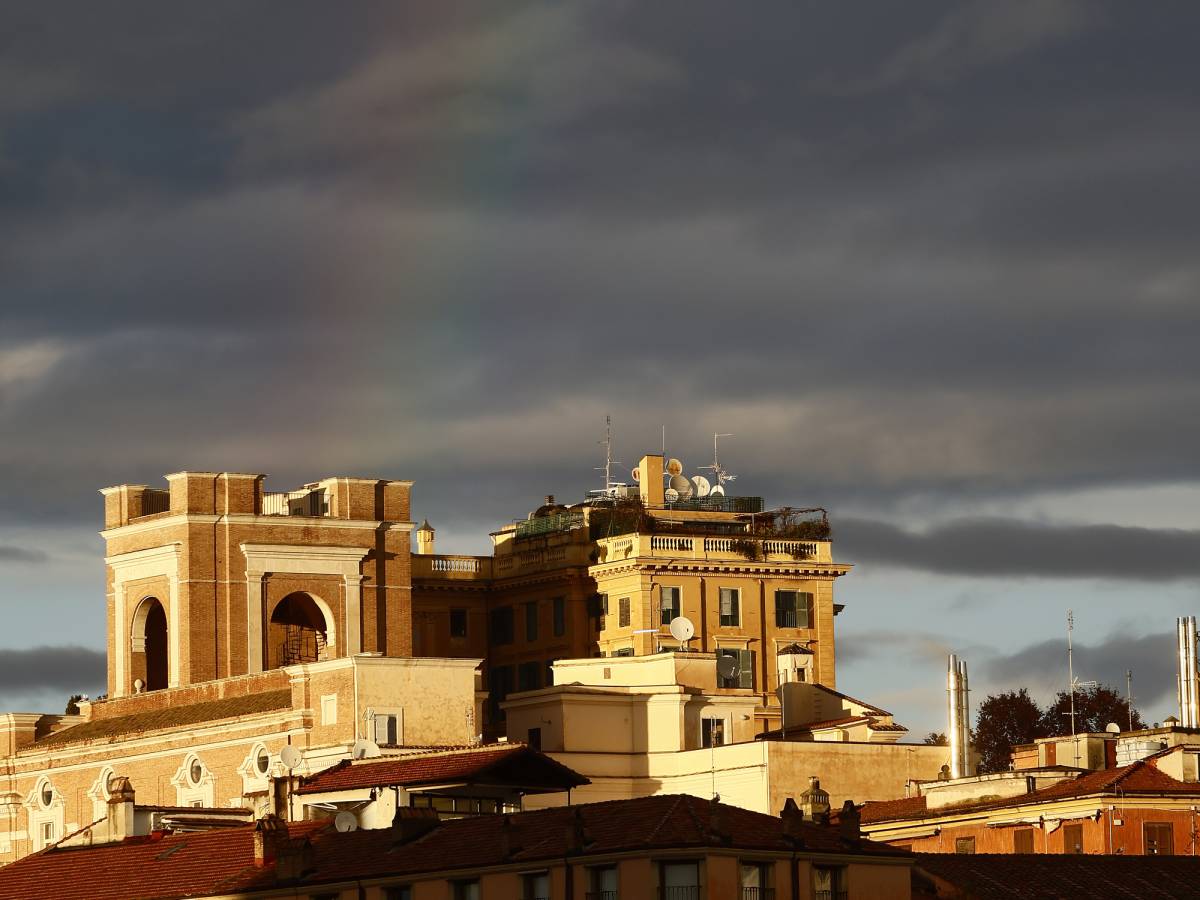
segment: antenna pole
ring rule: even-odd
[[[1072,637],[1073,627],[1073,610],[1069,609],[1067,619],[1069,688],[1070,698],[1070,712],[1073,752],[1073,760],[1077,768],[1078,758],[1078,749],[1076,735],[1075,683],[1073,673],[1073,641]]]
[[[1127,689],[1127,709],[1129,730],[1133,731],[1132,718],[1132,693],[1131,689],[1132,673],[1132,669],[1127,669],[1126,673]]]

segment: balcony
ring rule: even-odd
[[[713,536],[695,536],[639,533],[599,540],[599,563],[610,563],[633,557],[649,557],[729,562],[752,561],[772,564],[801,563],[831,563],[831,542]]]
[[[434,555],[425,555],[413,554],[412,559],[412,577],[417,578],[433,578],[449,580],[489,580],[492,576],[493,559],[489,557],[438,554]]]
[[[700,900],[701,894],[699,885],[684,886],[660,887],[658,895],[659,900]]]
[[[741,900],[774,900],[775,896],[775,892],[774,888],[766,887],[742,887]]]
[[[585,893],[585,900],[619,900],[619,895],[617,891],[613,890],[602,890],[598,891],[590,891]]]
[[[285,492],[262,492],[262,515],[275,516],[294,516],[323,517],[329,515],[329,505],[323,488]]]

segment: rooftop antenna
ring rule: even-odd
[[[604,440],[596,442],[606,445],[606,460],[603,469],[605,476],[604,490],[603,493],[606,496],[612,496],[614,492],[614,484],[612,480],[612,466],[622,464],[612,459],[611,415],[606,415],[606,428]],[[596,467],[598,472],[601,469]]]
[[[711,469],[714,473],[719,491],[713,490],[714,493],[724,493],[724,486],[725,482],[735,480],[737,476],[730,473],[722,467],[719,461],[718,443],[719,437],[728,437],[735,436],[731,433],[714,433],[713,437],[714,453],[714,461],[712,465],[700,467],[706,469]]]
[[[1081,682],[1077,680],[1073,674],[1073,610],[1069,609],[1067,619],[1069,688],[1070,700],[1070,712],[1073,752],[1073,761],[1076,768],[1078,767],[1078,743],[1076,735],[1076,714],[1075,695],[1078,688],[1096,686],[1097,682],[1093,681]]]
[[[1127,690],[1127,702],[1128,724],[1129,730],[1133,731],[1132,718],[1132,692],[1131,688],[1132,678],[1132,670],[1128,668],[1126,672]]]

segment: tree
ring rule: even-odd
[[[1102,732],[1109,723],[1115,723],[1123,730],[1129,729],[1131,712],[1133,729],[1139,729],[1145,727],[1139,712],[1129,707],[1125,698],[1116,689],[1103,685],[1077,688],[1075,692],[1075,733]],[[1043,715],[1043,726],[1047,734],[1066,735],[1071,734],[1071,697],[1069,691],[1061,691]]]
[[[989,696],[979,705],[973,741],[980,755],[980,770],[986,773],[1006,771],[1010,768],[1012,748],[1016,745],[1029,743],[1039,737],[1045,737],[1050,733],[1045,726],[1045,716],[1041,708],[1029,695],[1027,689],[1022,689]]]
[[[79,713],[77,702],[83,699],[83,694],[73,694],[68,701],[65,710],[65,715],[78,715]]]
[[[924,738],[924,744],[929,745],[944,746],[948,746],[949,742],[945,734],[937,732],[931,732]]]

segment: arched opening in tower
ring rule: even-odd
[[[168,685],[168,647],[166,615],[162,605],[158,600],[151,598],[145,619],[146,689],[151,690],[165,689]]]
[[[276,667],[301,663],[314,662],[324,658],[328,631],[324,615],[311,596],[303,592],[296,592],[285,597],[276,607],[271,615],[269,649],[271,666]]]

